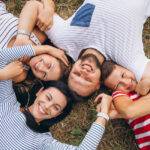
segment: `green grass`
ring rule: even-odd
[[[77,104],[74,108],[72,112],[65,120],[54,126],[51,130],[52,134],[53,133],[54,137],[63,142],[69,143],[71,144],[78,145],[84,137],[94,119],[95,119],[95,110],[91,99],[88,103],[83,103]],[[137,147],[135,143],[134,138],[132,131],[125,122],[124,120],[114,120],[109,122],[107,126],[106,131],[103,138],[101,143],[98,148],[98,150],[137,150]],[[83,1],[84,0],[57,0],[56,3],[56,10],[62,17],[67,18],[72,15],[74,11],[78,8]],[[145,25],[143,35],[143,39],[145,47],[145,51],[148,56],[150,56],[150,18]],[[20,10],[24,4],[25,2],[26,1],[16,0],[8,0],[7,2],[8,10],[17,15],[19,14]]]

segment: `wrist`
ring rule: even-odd
[[[105,119],[107,121],[109,121],[109,117],[107,113],[102,112],[98,112],[97,115],[98,119],[99,117]]]

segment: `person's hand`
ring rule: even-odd
[[[37,22],[36,24],[41,31],[45,31],[49,29],[50,29],[53,24],[53,18],[54,10],[53,10],[49,8],[39,8]]]
[[[135,91],[139,94],[145,96],[143,95],[147,95],[150,90],[150,79],[148,78],[144,78],[146,79],[142,79],[141,82],[140,80],[136,87]]]
[[[108,115],[109,115],[110,119],[114,119],[123,118],[121,115],[121,113],[120,115],[114,106],[114,104],[112,102],[110,108]]]
[[[97,112],[103,112],[108,114],[108,112],[109,112],[112,101],[112,97],[106,94],[102,93],[103,94],[99,94],[96,98],[94,102],[97,103],[97,107],[96,108]]]
[[[43,53],[48,54],[54,57],[59,59],[60,60],[61,60],[67,67],[69,63],[67,57],[68,56],[66,56],[64,51],[60,49],[56,48],[52,46],[46,45],[43,45],[39,46],[33,46],[33,47],[35,50],[36,55],[45,54]]]
[[[26,79],[27,75],[27,71],[25,70],[24,69],[22,73],[18,75],[13,78],[12,79],[14,83],[18,83],[24,81]]]
[[[21,74],[24,70],[22,62],[18,61],[13,61],[15,62],[10,63],[3,68],[2,71],[3,76],[3,80],[8,80],[13,78]]]
[[[53,47],[51,47],[49,51],[49,54],[59,59],[60,59],[67,67],[69,63],[67,57],[68,56],[66,56],[64,51],[60,49]]]
[[[22,35],[21,34],[17,35],[17,36],[13,46],[18,46],[30,44],[33,44],[27,35]]]

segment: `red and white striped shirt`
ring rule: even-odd
[[[135,138],[140,149],[141,150],[150,150],[150,114],[139,118],[126,120],[128,121],[128,123],[133,130],[135,135]],[[125,95],[130,97],[131,100],[135,101],[139,99],[141,97],[136,93],[134,92],[126,94],[120,91],[117,91],[113,93],[113,98],[115,98],[119,96],[125,96]]]

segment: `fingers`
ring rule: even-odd
[[[46,31],[52,26],[52,22],[53,21],[49,22],[45,19],[41,19],[39,18],[36,25],[37,25],[40,30],[42,31]]]
[[[101,94],[100,94],[95,98],[94,103],[100,103],[104,95],[104,93],[103,93]]]
[[[148,82],[145,78],[145,80],[139,82],[137,86],[136,87],[135,91],[139,94],[144,96],[145,95],[149,92],[150,88],[149,81]]]
[[[38,20],[37,25],[41,31],[45,31],[48,27],[43,23],[39,21]]]
[[[66,55],[64,53],[61,58],[60,58],[65,65],[68,66],[69,64],[69,62]]]

